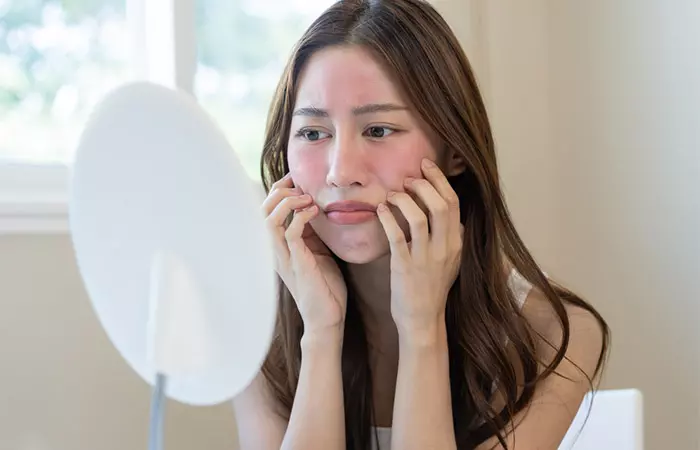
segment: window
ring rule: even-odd
[[[0,160],[37,163],[69,163],[83,124],[95,103],[109,90],[134,77],[140,78],[134,66],[141,55],[132,54],[129,35],[139,31],[128,24],[127,3],[164,3],[159,0],[0,0]],[[267,108],[273,89],[292,44],[309,24],[333,0],[196,0],[194,17],[197,42],[196,95],[221,125],[249,168],[256,164]],[[162,27],[154,15],[146,15],[144,27]]]
[[[65,221],[68,169],[83,126],[94,105],[112,88],[133,79],[146,79],[181,88],[194,93],[225,133],[251,177],[258,178],[258,163],[267,111],[274,89],[293,44],[312,20],[336,0],[0,0],[0,231],[65,231]]]
[[[5,162],[42,164],[68,162],[84,122],[95,102],[111,88],[127,79],[129,66],[128,42],[124,38],[126,31],[125,0],[0,0],[0,161]]]
[[[201,104],[214,118],[225,133],[249,175],[253,178],[259,178],[259,159],[268,109],[273,93],[293,45],[312,21],[335,0],[196,0],[197,68],[194,83],[194,92]]]

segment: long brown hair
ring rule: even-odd
[[[446,310],[453,416],[458,449],[470,449],[496,435],[505,448],[505,425],[520,411],[527,407],[539,382],[553,372],[565,357],[570,331],[565,302],[584,308],[597,318],[603,332],[603,348],[596,369],[596,376],[601,369],[607,353],[609,331],[605,322],[595,309],[573,293],[549,281],[535,262],[515,230],[500,189],[494,143],[486,110],[468,60],[449,26],[432,6],[421,0],[355,0],[337,2],[324,12],[307,30],[295,47],[278,87],[270,109],[261,163],[261,174],[266,191],[288,172],[287,143],[300,73],[309,59],[316,51],[330,46],[357,45],[370,52],[392,77],[416,113],[436,135],[446,151],[453,152],[465,161],[466,170],[449,180],[460,199],[461,221],[464,225],[464,242],[460,273],[449,293]],[[347,449],[365,450],[370,444],[373,415],[371,372],[364,324],[352,286],[348,286],[348,310],[346,316],[342,362]],[[275,337],[262,370],[284,417],[289,417],[295,395],[301,363],[300,339],[303,333],[303,322],[289,291],[280,281],[279,308]],[[523,276],[544,294],[560,322],[563,336],[552,361],[543,361],[534,348],[537,334],[528,323],[507,284],[503,262],[504,258]],[[506,405],[497,411],[492,405],[494,380],[498,380],[498,389]],[[505,346],[507,341],[517,355],[515,362]],[[344,262],[338,261],[342,271],[346,270]]]

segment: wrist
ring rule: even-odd
[[[335,326],[331,327],[326,327],[318,329],[313,329],[305,330],[300,341],[302,352],[309,351],[319,351],[338,350],[342,349],[343,337],[343,329],[340,327]]]
[[[417,348],[433,348],[442,344],[447,345],[447,333],[444,315],[443,313],[437,317],[429,320],[413,321],[409,323],[397,323],[397,327],[400,345],[404,347]]]

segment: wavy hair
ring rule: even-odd
[[[564,303],[581,307],[595,316],[603,332],[603,345],[594,376],[601,371],[607,353],[609,333],[606,323],[594,308],[572,292],[548,280],[521,240],[510,217],[500,188],[494,142],[485,106],[467,57],[447,23],[431,5],[421,0],[356,0],[336,2],[310,25],[293,50],[270,107],[261,161],[261,174],[266,191],[288,172],[287,145],[300,74],[314,52],[332,46],[357,45],[368,51],[392,78],[415,112],[438,138],[445,152],[456,155],[464,161],[467,170],[449,180],[459,197],[464,236],[460,272],[449,293],[446,306],[446,323],[450,365],[450,382],[454,427],[459,449],[471,449],[495,435],[506,449],[506,426],[517,413],[528,406],[539,382],[553,373],[565,357],[571,329]],[[346,439],[347,449],[362,450],[370,447],[374,411],[368,345],[364,323],[357,304],[357,294],[349,287],[342,359]],[[288,419],[292,408],[301,366],[300,340],[303,333],[303,322],[291,294],[280,280],[279,289],[279,307],[275,335],[262,369],[263,374],[279,406],[279,414]],[[562,340],[553,359],[545,362],[536,350],[536,339],[541,339],[525,318],[508,285],[503,266],[504,257],[518,272],[543,293],[561,324]],[[493,407],[494,381],[505,403],[501,409]],[[338,261],[346,276],[347,270],[343,261]],[[508,352],[507,341],[517,358]]]

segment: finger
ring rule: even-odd
[[[291,173],[287,173],[279,180],[272,184],[270,188],[270,192],[276,189],[285,188],[289,188],[294,187],[293,178],[292,180]]]
[[[392,258],[392,265],[397,265],[401,267],[409,261],[411,256],[409,251],[404,232],[398,224],[394,216],[386,204],[382,203],[377,207],[377,214],[387,236],[389,242]]]
[[[315,235],[315,232],[309,223],[307,223],[302,233],[302,237],[306,239],[306,238],[310,238]]]
[[[389,195],[387,201],[397,207],[406,219],[410,227],[411,239],[411,254],[421,262],[427,255],[429,241],[428,218],[412,198],[406,192],[394,192]]]
[[[332,254],[330,250],[327,246],[316,233],[309,222],[304,226],[304,230],[302,233],[302,237],[306,245],[313,254],[328,256]]]
[[[293,210],[305,207],[312,201],[310,197],[306,199],[301,196],[295,197],[287,197],[280,202],[265,220],[265,225],[268,229],[268,233],[272,236],[273,246],[278,265],[283,271],[288,266],[290,257],[288,245],[285,236],[285,229],[284,225],[287,219]]]
[[[280,188],[271,191],[262,203],[261,208],[265,217],[267,217],[277,206],[281,201],[288,197],[299,196],[303,194],[300,189],[296,188]]]
[[[265,220],[274,227],[280,227],[284,225],[287,219],[292,212],[299,209],[305,208],[311,204],[312,200],[311,196],[307,194],[302,195],[288,196],[284,198],[279,202]]]
[[[301,189],[295,186],[290,174],[289,173],[276,182],[271,186],[270,190],[261,207],[265,216],[268,216],[281,200],[289,196],[302,194]]]
[[[289,226],[285,232],[285,239],[289,249],[292,261],[293,265],[296,256],[297,258],[306,248],[303,236],[303,234],[306,224],[318,214],[319,210],[317,205],[313,205],[301,210],[295,211],[294,216]]]
[[[415,193],[420,200],[427,207],[429,214],[430,244],[438,250],[446,249],[449,236],[449,215],[447,203],[440,195],[432,184],[428,181],[424,179],[418,179],[408,178],[405,183],[406,189]]]
[[[438,193],[446,202],[448,210],[448,235],[453,238],[459,235],[460,213],[459,198],[444,174],[435,163],[428,159],[424,159],[422,163],[422,170],[425,177],[434,187]]]

